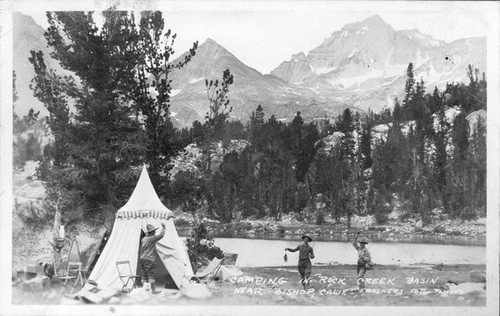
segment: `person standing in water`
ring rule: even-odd
[[[368,242],[364,237],[358,242],[359,232],[355,236],[353,243],[354,248],[358,251],[357,274],[357,281],[359,288],[360,293],[365,291],[365,275],[367,270],[371,270],[373,264],[371,260],[371,256],[370,253],[366,247],[366,245]]]
[[[312,264],[310,259],[314,259],[314,255],[313,248],[309,244],[313,239],[307,235],[302,236],[303,244],[300,245],[293,249],[289,248],[285,248],[285,252],[286,251],[294,252],[299,251],[299,256],[298,267],[299,273],[301,277],[301,282],[305,290],[309,289],[308,288],[310,277],[312,270]]]

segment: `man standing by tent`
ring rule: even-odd
[[[159,235],[155,235],[155,232],[158,228],[150,224],[147,224],[146,229],[146,235],[142,238],[141,243],[140,261],[141,275],[141,280],[144,287],[147,290],[151,289],[151,291],[154,295],[156,293],[155,280],[155,260],[157,255],[156,248],[156,243],[164,237],[166,227],[165,223],[161,223],[162,229]]]
[[[299,251],[299,257],[298,268],[301,278],[301,282],[305,290],[307,290],[312,270],[312,264],[310,259],[314,259],[314,255],[313,248],[309,244],[312,240],[312,238],[308,236],[304,235],[302,238],[304,242],[302,245],[300,245],[293,249],[289,248],[285,248],[285,252],[286,251],[294,252]]]

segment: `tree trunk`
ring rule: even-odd
[[[196,211],[192,211],[194,212],[191,212],[193,219],[193,223],[195,227],[198,227],[198,221],[196,215]]]
[[[61,216],[58,205],[56,205],[56,208],[54,221],[53,238],[55,239],[59,238],[59,232],[61,224]]]
[[[58,205],[56,205],[56,209],[54,222],[53,241],[53,248],[54,252],[53,257],[54,272],[57,277],[57,274],[58,268],[61,262],[61,248],[57,248],[56,245],[58,244],[57,240],[59,239],[59,232],[61,224],[61,217]]]
[[[104,220],[104,225],[108,233],[111,233],[114,223],[115,219],[115,214],[113,206],[107,205],[105,206],[103,206],[103,210],[105,219]]]
[[[61,215],[59,207],[59,203],[61,198],[61,194],[62,193],[58,192],[58,196],[56,201],[55,210],[54,226],[53,233],[53,247],[54,253],[53,258],[54,272],[57,277],[57,274],[58,268],[61,262],[61,251],[62,247],[59,247],[59,245],[58,241],[60,236],[59,237],[59,232],[61,224]],[[63,244],[60,245],[63,246]]]

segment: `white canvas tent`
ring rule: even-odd
[[[175,228],[171,212],[168,208],[164,206],[158,197],[150,180],[146,167],[144,166],[137,184],[127,203],[117,211],[116,218],[112,232],[106,245],[88,279],[97,282],[98,288],[113,288],[120,289],[122,286],[115,262],[129,260],[133,274],[137,270],[140,242],[141,229],[145,229],[147,223],[159,227],[157,234],[161,229],[161,221],[167,225],[165,235],[157,244],[157,251],[159,258],[179,289],[181,290],[189,285],[189,281],[193,275],[193,272],[185,246],[179,237]]]

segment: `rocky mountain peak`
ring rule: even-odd
[[[292,54],[291,60],[295,62],[298,62],[305,59],[306,58],[306,54],[305,56],[304,52],[301,52],[297,54]]]
[[[341,29],[344,30],[357,30],[361,29],[372,30],[379,30],[385,29],[389,30],[394,31],[394,29],[378,15],[373,15],[359,22],[349,23],[351,24],[347,24]]]

